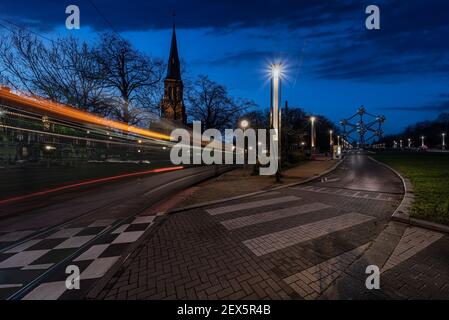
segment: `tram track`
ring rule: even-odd
[[[0,250],[0,254],[4,254],[32,240],[39,239],[44,239],[53,233],[80,222],[95,216],[100,209],[103,212],[122,204],[123,208],[127,212],[126,217],[120,218],[104,229],[87,242],[80,246],[74,251],[58,260],[56,263],[10,294],[5,298],[8,300],[18,300],[23,298],[34,289],[57,273],[64,272],[63,269],[68,263],[87,250],[94,243],[121,226],[128,223],[139,215],[151,208],[155,203],[161,201],[166,195],[181,189],[212,177],[216,175],[229,170],[231,168],[201,167],[193,170],[187,174],[176,178],[167,183],[164,183],[148,191],[147,189],[143,190],[133,198],[124,203],[122,198],[112,201],[105,205],[98,206],[82,214],[58,224],[38,231]],[[143,198],[147,201],[145,205],[142,205]]]

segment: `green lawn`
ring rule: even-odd
[[[430,153],[416,154],[412,153],[402,154],[379,154],[373,157],[387,164],[396,169],[411,180],[414,188],[415,198],[412,209],[411,216],[417,218],[444,224],[449,225],[449,154],[430,154]]]

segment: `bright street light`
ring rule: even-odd
[[[310,116],[311,126],[311,151],[313,154],[315,147],[315,123],[316,119],[313,115],[311,118]]]
[[[446,145],[445,140],[446,133],[442,133],[442,149],[444,150]]]
[[[243,129],[245,129],[249,127],[249,121],[247,120],[242,120],[240,123],[240,127]]]
[[[331,130],[329,131],[330,137],[330,141],[331,153],[332,151],[332,147],[334,143],[333,140],[333,130]]]
[[[280,82],[282,75],[282,65],[278,63],[270,65],[271,73],[271,97],[272,97],[270,110],[271,114],[271,126],[275,133],[275,137],[273,137],[277,142],[277,156],[278,166],[276,174],[276,180],[280,183],[281,173],[281,159],[280,161],[281,139],[280,131],[281,125],[281,120],[280,99],[281,101],[280,92]]]
[[[425,145],[425,142],[424,141],[425,137],[423,135],[421,138],[422,142],[422,146],[424,149]]]

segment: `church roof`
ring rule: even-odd
[[[167,70],[167,75],[166,79],[181,80],[181,76],[180,63],[178,52],[176,34],[175,26],[173,23],[173,28],[170,53]]]

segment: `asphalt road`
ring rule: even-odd
[[[403,191],[402,181],[387,168],[380,165],[370,159],[368,154],[358,151],[354,151],[335,172],[327,177],[328,181],[325,182],[325,186],[328,187],[342,188],[355,190],[388,193],[402,193]],[[319,185],[322,183],[320,182],[315,185]]]

